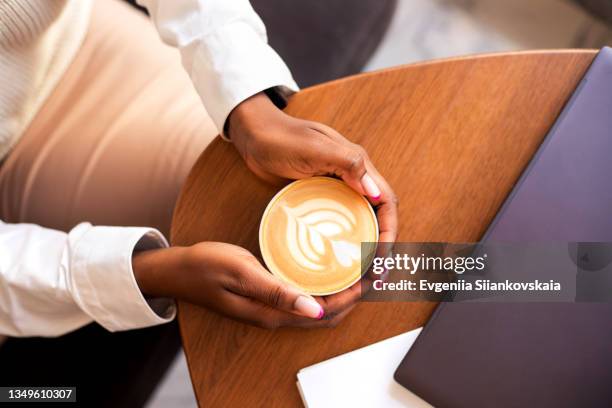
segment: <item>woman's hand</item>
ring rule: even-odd
[[[359,290],[358,285],[345,293],[329,297],[319,303],[312,297],[282,282],[267,271],[250,252],[237,246],[214,242],[204,242],[188,247],[175,247],[141,252],[134,255],[133,260],[134,275],[141,290],[145,295],[153,297],[173,297],[202,306],[234,319],[265,328],[274,328],[287,326],[298,327],[327,327],[336,325],[350,310]]]
[[[382,242],[394,242],[397,234],[397,199],[392,189],[376,169],[362,147],[349,141],[334,130],[320,123],[294,118],[284,113],[273,104],[265,94],[260,93],[244,101],[232,111],[228,120],[228,135],[250,169],[261,178],[273,183],[278,182],[280,178],[299,179],[319,175],[334,175],[339,177],[359,193],[368,197],[376,209],[380,234],[378,239]]]
[[[223,243],[205,242],[189,247],[176,247],[139,253],[133,257],[134,274],[141,290],[146,295],[160,297],[173,297],[206,307],[226,316],[262,327],[273,328],[284,326],[303,327],[333,327],[353,308],[361,293],[360,281],[340,293],[315,299],[285,284],[269,273],[251,253],[239,247]],[[298,179],[319,175],[334,175],[339,177],[359,193],[368,197],[377,210],[380,242],[395,242],[397,230],[397,199],[391,188],[375,168],[363,148],[350,142],[334,130],[322,124],[294,118],[283,113],[263,94],[257,94],[237,106],[228,118],[228,134],[250,169],[260,177],[271,182],[277,182],[282,178]]]

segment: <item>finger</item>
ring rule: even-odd
[[[350,142],[335,130],[322,124],[317,124],[310,129],[324,137],[314,138],[317,142],[313,144],[310,156],[314,158],[318,164],[316,169],[322,174],[333,174],[341,178],[350,186],[362,195],[369,194],[365,187],[371,192],[377,188],[370,177],[367,177],[365,163],[367,155],[364,149],[360,146]],[[377,191],[375,195],[379,195]]]
[[[379,231],[379,242],[386,243],[394,243],[397,237],[398,223],[398,200],[395,193],[387,182],[380,174],[369,160],[366,164],[369,173],[377,184],[381,187],[381,194],[378,200],[372,200],[377,209],[376,212],[378,221]],[[379,245],[377,252],[377,256],[384,256],[392,245]]]
[[[316,148],[313,154],[318,162],[318,168],[319,174],[333,174],[339,177],[360,194],[365,195],[366,193],[360,181],[366,173],[363,154],[357,149],[332,142],[330,142],[323,148]]]
[[[330,317],[326,319],[322,319],[321,323],[327,321],[327,323],[326,327],[336,327],[347,315],[351,313],[351,311],[358,305],[354,304],[353,304],[334,316],[330,316]],[[315,322],[318,323],[320,322]]]
[[[331,328],[335,327],[353,310],[356,305],[352,305],[343,311],[333,316],[316,321],[310,320],[306,321],[302,320],[287,323],[288,326],[304,328]]]
[[[257,300],[234,293],[228,290],[223,302],[223,307],[218,309],[220,313],[232,319],[240,321],[244,323],[267,329],[274,329],[289,325],[293,325],[306,326],[308,322],[316,323],[320,321],[283,311],[272,307]]]
[[[374,200],[379,200],[382,192],[378,183],[369,172],[374,167],[365,149],[361,146],[351,142],[335,130],[324,125],[323,130],[332,135],[333,139],[337,141],[347,149],[346,157],[349,161],[350,168],[348,172],[341,176],[345,181],[363,195],[367,196]]]
[[[314,319],[318,319],[322,318],[324,311],[317,301],[311,296],[301,292],[279,280],[268,272],[258,261],[254,260],[253,262],[246,263],[238,274],[233,288],[236,293],[256,300],[275,309],[282,310],[287,312]]]
[[[323,169],[338,176],[361,195],[365,195],[374,200],[379,200],[381,197],[381,190],[377,182],[369,172],[366,164],[369,160],[365,151],[361,146],[352,144],[350,146],[342,144],[338,146],[328,148],[323,156],[324,163],[328,163]]]
[[[355,306],[355,303],[340,312],[331,314],[327,318],[316,320],[275,309],[270,306],[253,299],[241,296],[228,291],[221,313],[233,319],[238,320],[244,323],[267,329],[275,329],[281,327],[316,328],[323,328],[334,327],[349,314]]]
[[[322,148],[319,145],[315,150],[317,155],[323,154],[324,169],[340,177],[349,185],[361,194],[376,200],[380,199],[381,193],[381,189],[376,180],[370,175],[366,163],[370,161],[365,149],[359,145],[352,143],[334,129],[322,124],[318,124],[311,129],[325,136],[329,139],[323,139],[330,145]]]
[[[306,319],[293,315],[287,315],[286,320],[281,317],[280,326],[287,327],[295,327],[312,329],[321,328],[331,328],[335,327],[353,310],[356,305],[352,305],[341,312],[319,320]]]
[[[321,302],[325,312],[325,318],[332,318],[355,304],[360,298],[362,293],[361,289],[362,283],[358,281],[350,287],[338,293],[317,299]]]

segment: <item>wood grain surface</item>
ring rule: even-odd
[[[325,123],[366,148],[374,163],[394,188],[400,200],[399,241],[478,241],[595,56],[595,51],[550,51],[502,54],[452,59],[412,65],[351,77],[303,90],[292,98],[286,111],[292,115]],[[316,330],[286,329],[267,331],[228,320],[191,304],[179,303],[179,318],[184,347],[198,402],[205,407],[294,407],[302,406],[295,382],[297,371],[304,367],[423,325],[436,306],[432,303],[361,303],[337,328]],[[172,244],[187,245],[206,240],[223,241],[243,246],[259,256],[257,232],[260,218],[268,201],[280,187],[265,184],[250,173],[230,144],[217,139],[202,154],[186,182],[175,211],[172,229]]]

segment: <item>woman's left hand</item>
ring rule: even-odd
[[[397,234],[397,198],[390,186],[375,168],[364,149],[359,145],[352,143],[333,129],[321,123],[294,118],[286,114],[276,107],[265,94],[259,93],[243,102],[234,109],[228,119],[228,135],[250,169],[261,178],[270,182],[278,182],[280,178],[299,179],[319,175],[334,175],[339,177],[359,193],[368,197],[376,209],[380,232],[379,242],[394,242]]]

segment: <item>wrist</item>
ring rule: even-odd
[[[260,92],[246,99],[234,108],[228,117],[226,127],[226,135],[235,143],[239,143],[243,141],[257,136],[260,129],[264,129],[266,125],[277,118],[282,112],[269,98],[264,92]]]
[[[132,258],[132,267],[135,279],[143,295],[153,297],[174,297],[173,288],[171,284],[173,274],[179,270],[178,262],[180,258],[181,247],[171,247],[144,251],[135,253]]]

